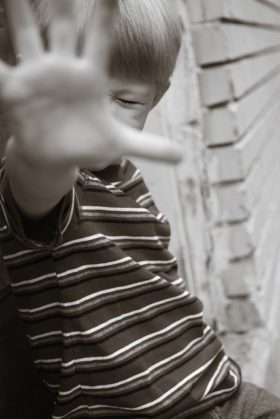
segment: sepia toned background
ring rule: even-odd
[[[280,395],[280,169],[280,0],[178,0],[184,31],[183,44],[169,94],[154,111],[148,121],[146,129],[161,133],[183,144],[184,160],[176,167],[162,164],[137,161],[143,172],[160,208],[169,217],[173,232],[171,247],[178,257],[180,270],[190,290],[204,301],[206,318],[220,335],[229,353],[240,363],[245,379],[266,387],[276,395]],[[3,59],[11,63],[13,59],[3,7],[0,1],[0,52]],[[8,132],[2,109],[0,120],[0,153],[3,154]]]

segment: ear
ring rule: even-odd
[[[166,93],[170,86],[170,80],[166,81],[168,82],[163,83],[159,83],[157,86],[157,92],[153,102],[152,108],[154,108],[159,102],[164,95]]]

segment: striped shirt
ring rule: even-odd
[[[176,258],[168,251],[170,232],[169,223],[156,207],[139,171],[125,159],[120,165],[110,167],[97,173],[82,169],[76,185],[60,204],[56,222],[57,227],[50,242],[46,243],[32,237],[23,225],[12,198],[4,169],[1,175],[0,237],[4,262],[7,268],[20,315],[25,322],[34,363],[48,388],[55,395],[52,419],[73,418],[119,417],[138,418],[152,417],[161,418],[188,418],[229,398],[239,388],[240,376],[238,367],[225,353],[222,345],[210,327],[204,324],[201,301],[185,289],[184,282],[178,275]]]

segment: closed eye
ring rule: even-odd
[[[117,98],[117,101],[121,102],[122,104],[129,105],[138,105],[141,103],[134,101],[128,100],[120,98]]]

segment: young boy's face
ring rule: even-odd
[[[149,113],[162,96],[163,92],[160,92],[156,83],[140,81],[119,77],[110,77],[108,85],[108,94],[111,100],[111,106],[113,114],[120,120],[130,126],[141,130],[143,129],[146,119]]]

